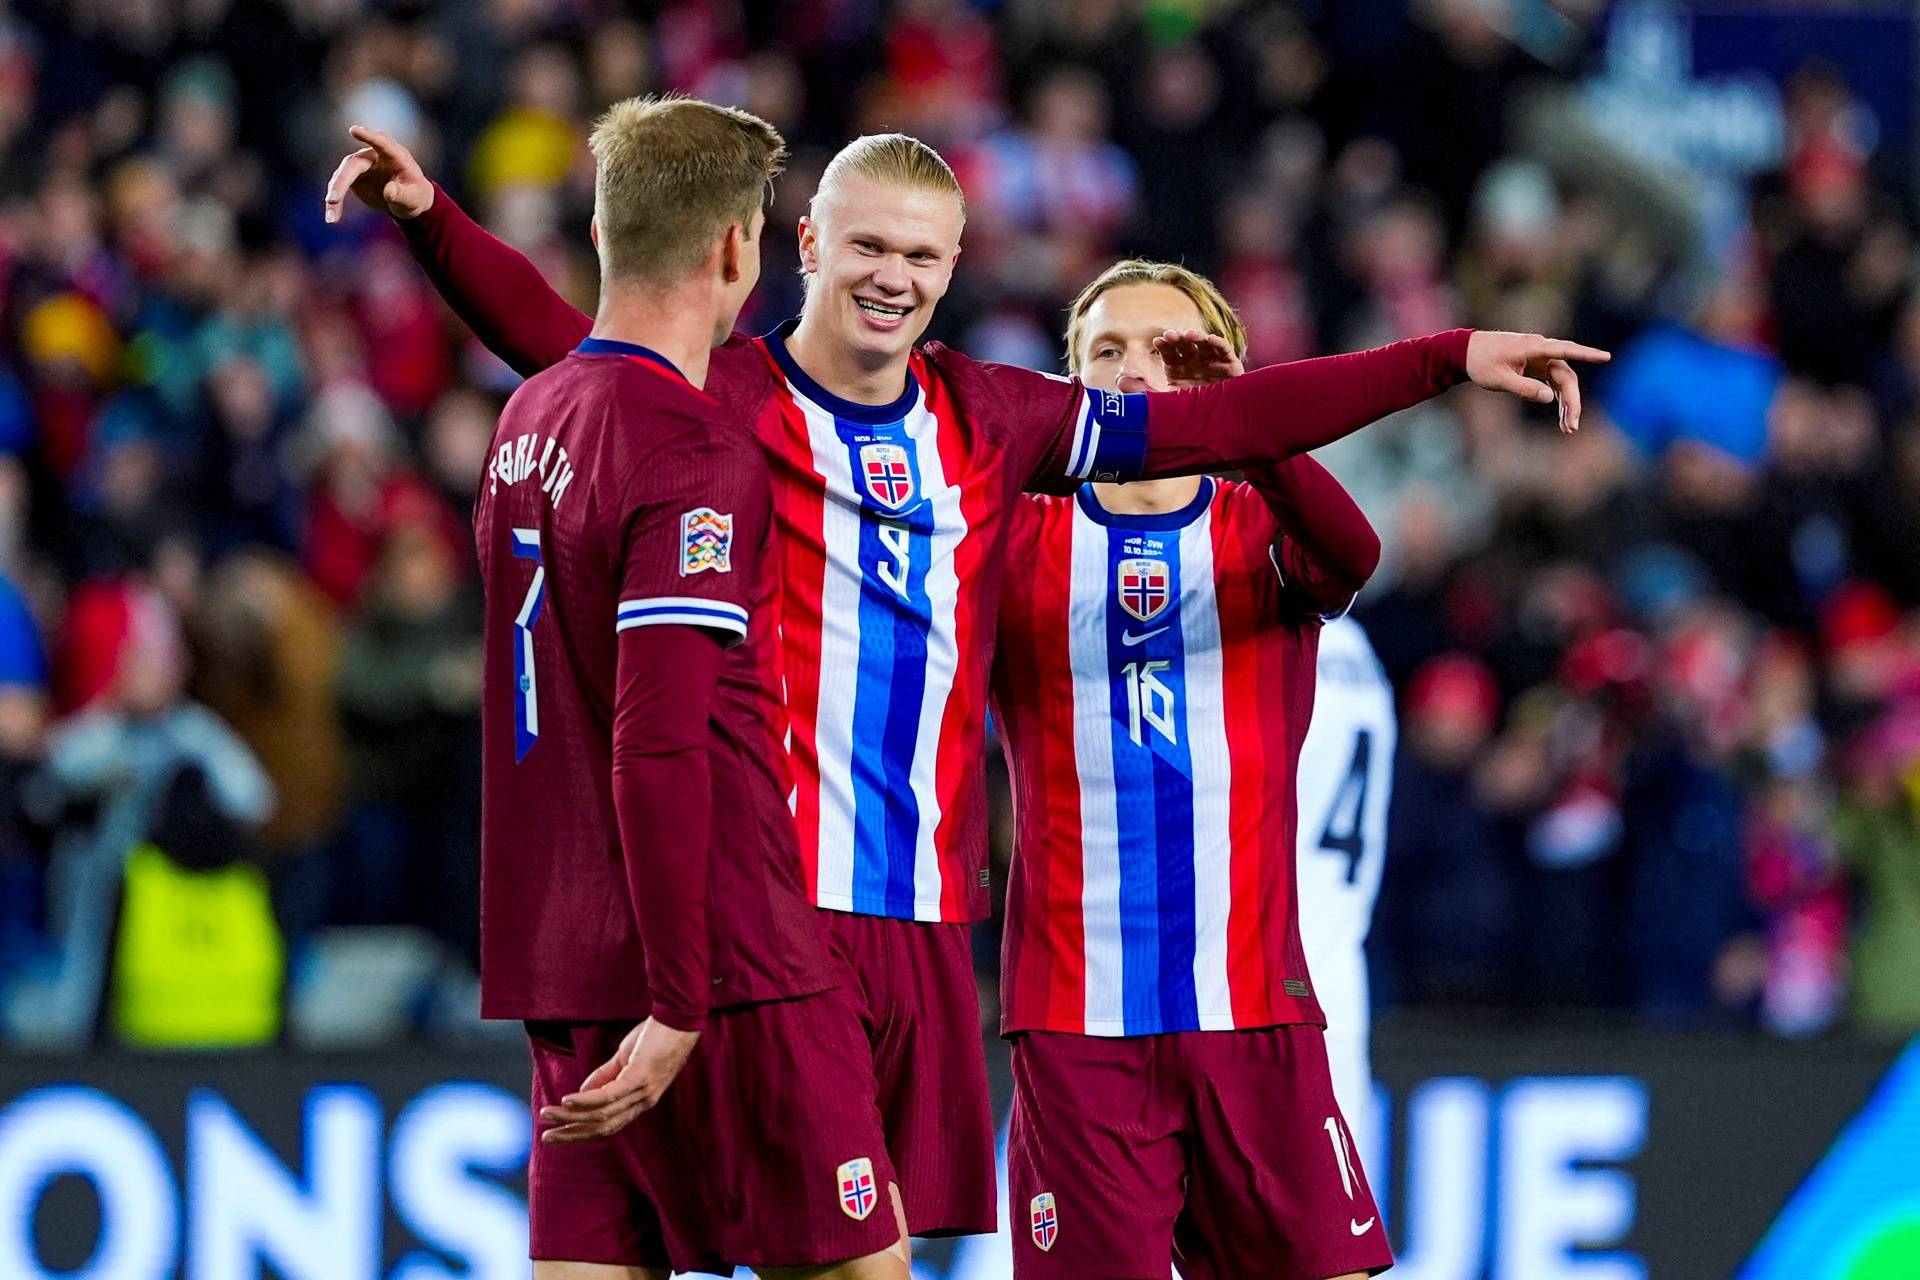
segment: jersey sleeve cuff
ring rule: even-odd
[[[700,627],[722,633],[729,647],[745,639],[750,615],[744,607],[719,600],[697,597],[653,597],[620,601],[617,609],[616,632],[650,625],[680,625]]]
[[[1329,610],[1321,608],[1318,602],[1308,602],[1308,613],[1323,622],[1330,622],[1346,616],[1357,601],[1359,592],[1354,592],[1335,608]],[[1268,556],[1274,570],[1283,593],[1296,591],[1294,585],[1288,577],[1275,548],[1269,545]]]
[[[656,1002],[649,1014],[653,1020],[673,1030],[685,1033],[698,1033],[704,1031],[708,1012],[707,1008],[688,1005],[663,1004]]]
[[[1144,468],[1147,449],[1147,397],[1143,394],[1128,394],[1083,387],[1081,404],[1073,432],[1068,471],[1074,479],[1104,482],[1123,482],[1138,479]]]

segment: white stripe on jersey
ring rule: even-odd
[[[1234,1029],[1226,950],[1227,926],[1231,904],[1230,771],[1224,714],[1223,660],[1219,631],[1210,509],[1181,530],[1179,546],[1187,742],[1192,764],[1193,835],[1196,946],[1193,963],[1197,1012],[1202,1029]]]
[[[1120,870],[1112,739],[1113,714],[1105,693],[1111,680],[1105,613],[1109,596],[1107,531],[1087,518],[1076,503],[1072,518],[1068,640],[1074,684],[1074,755],[1079,780],[1083,861],[1082,915],[1085,953],[1088,957],[1085,1029],[1088,1033],[1113,1035],[1125,1032],[1123,965],[1092,963],[1092,956],[1121,956]],[[1095,696],[1081,697],[1088,690],[1098,691]]]
[[[906,427],[918,456],[922,496],[932,504],[933,526],[925,586],[931,618],[925,676],[910,783],[916,798],[919,818],[915,858],[915,919],[930,921],[940,920],[941,884],[935,837],[942,814],[935,781],[945,712],[959,668],[956,617],[958,590],[956,554],[965,532],[960,487],[947,484],[938,445],[938,424],[922,395],[907,418]],[[963,902],[973,886],[958,886]]]
[[[855,492],[848,449],[839,438],[833,416],[796,392],[793,397],[806,418],[814,468],[824,477],[826,492],[822,506],[825,570],[821,601],[820,671],[815,732],[819,766],[818,903],[843,909],[851,908],[855,853],[854,789],[851,782],[855,697],[858,681],[861,515],[838,496]]]

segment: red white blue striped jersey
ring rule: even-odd
[[[1324,1022],[1310,985],[1298,930],[1295,873],[1295,771],[1312,710],[1319,620],[1292,599],[1272,555],[1280,530],[1263,497],[1249,485],[1205,479],[1194,502],[1180,511],[1148,516],[1107,513],[1086,489],[1069,498],[1025,498],[1013,534],[1021,562],[1007,575],[993,679],[993,713],[1010,758],[1017,826],[1003,961],[1003,1028],[1112,1036]]]
[[[988,905],[983,760],[991,654],[1007,548],[1007,516],[1028,484],[1070,485],[1091,474],[1135,474],[1145,453],[1144,402],[1021,371],[999,370],[950,355],[940,364],[916,352],[905,393],[892,404],[871,407],[832,396],[793,362],[778,331],[757,340],[732,342],[714,352],[707,388],[731,406],[750,408],[773,478],[775,512],[781,530],[779,671],[769,673],[785,694],[792,804],[807,881],[819,907],[910,919],[964,922],[984,917]]]

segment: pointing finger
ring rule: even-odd
[[[382,131],[359,125],[349,127],[349,135],[385,157],[392,158],[396,145],[391,136]]]
[[[1576,360],[1589,363],[1608,363],[1612,357],[1609,351],[1567,341],[1547,339],[1542,341],[1533,358],[1547,358],[1565,360]]]

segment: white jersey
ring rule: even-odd
[[[1364,1144],[1372,1131],[1367,1052],[1369,1001],[1363,950],[1382,874],[1397,728],[1393,691],[1360,625],[1345,616],[1324,626],[1319,640],[1315,702],[1297,773],[1299,921],[1301,938],[1327,1020],[1327,1045],[1337,1096],[1349,1127]]]
[[[1298,770],[1300,925],[1311,971],[1318,977],[1330,967],[1347,964],[1366,940],[1383,868],[1387,817],[1397,733],[1393,691],[1362,629],[1351,617],[1328,622],[1319,640],[1315,703]]]

